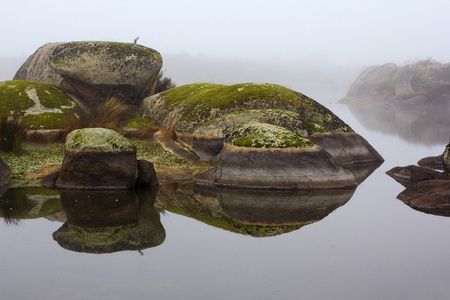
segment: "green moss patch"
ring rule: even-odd
[[[102,128],[83,128],[85,129],[74,130],[67,136],[66,141],[66,149],[79,150],[115,150],[136,149],[136,146],[134,145],[127,139],[118,133],[110,129]]]
[[[225,142],[241,147],[268,148],[274,148],[303,147],[314,146],[313,142],[307,139],[299,137],[298,135],[291,131],[282,127],[265,123],[250,123],[239,127],[225,137]]]
[[[170,89],[155,96],[150,99],[149,115],[154,119],[158,126],[169,126],[176,123],[176,130],[183,132],[193,132],[200,126],[214,119],[227,114],[252,110],[267,110],[272,109],[273,113],[283,111],[291,112],[297,114],[298,119],[305,122],[304,130],[308,130],[313,127],[306,126],[306,122],[311,121],[331,131],[352,132],[351,128],[325,107],[312,99],[300,93],[276,84],[268,84],[248,83],[229,85],[202,83],[196,83]]]
[[[61,91],[51,84],[47,83],[23,80],[13,80],[0,82],[0,116],[4,116],[13,114],[20,116],[31,128],[40,129],[53,129],[66,128],[74,117],[74,113],[72,109],[75,104],[71,97],[67,94]]]

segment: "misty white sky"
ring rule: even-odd
[[[433,58],[441,62],[450,62],[450,0],[313,0],[225,0],[160,0],[156,1],[146,0],[0,0],[0,57],[11,56],[29,56],[39,47],[48,42],[66,42],[80,40],[105,40],[131,43],[135,37],[140,36],[139,43],[157,50],[163,55],[181,53],[190,55],[276,61],[291,61],[313,59],[322,59],[330,63],[369,65],[391,62],[401,64],[409,60]]]

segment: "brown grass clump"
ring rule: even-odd
[[[26,135],[27,126],[22,122],[19,116],[3,116],[0,121],[0,150],[7,152],[11,152],[18,153],[23,150],[22,145],[23,140],[25,139]]]
[[[78,118],[73,120],[73,121],[66,131],[65,135],[76,129],[87,128],[94,128],[99,127],[113,129],[117,129],[121,128],[126,118],[130,117],[133,112],[132,108],[115,97],[112,97],[102,103],[91,107],[89,107],[79,102],[75,112]]]

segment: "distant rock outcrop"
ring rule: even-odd
[[[340,166],[383,161],[382,157],[360,136],[329,110],[305,95],[274,84],[237,84],[231,86],[201,83],[181,86],[144,99],[143,114],[149,117],[158,125],[174,135],[177,141],[196,153],[202,161],[210,161],[217,168],[200,176],[195,180],[200,184],[212,184],[233,187],[276,189],[303,189],[348,187],[356,185],[355,179],[352,174],[343,170]]]
[[[346,96],[340,102],[349,104],[352,112],[365,127],[389,134],[395,134],[410,142],[424,144],[442,144],[447,142],[450,137],[448,129],[450,125],[450,83],[450,64],[442,64],[429,60],[409,64],[399,67],[392,63],[369,67],[362,72],[350,87]]]
[[[91,42],[84,42],[56,43],[47,44],[38,49],[24,64],[15,75],[14,79],[23,79],[53,83],[65,91],[72,94],[78,99],[87,103],[99,103],[104,101],[108,98],[114,96],[131,105],[137,106],[143,98],[153,94],[157,76],[162,66],[162,59],[160,54],[154,50],[137,44],[95,41]]]
[[[441,99],[450,100],[450,64],[442,64],[430,60],[410,64],[400,67],[392,63],[376,66],[371,66],[365,69],[357,78],[350,87],[346,96],[342,101],[349,103],[357,103],[363,101],[372,101],[402,99],[410,99],[418,97],[422,97],[422,101],[435,101]]]

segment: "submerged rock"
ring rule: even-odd
[[[75,117],[74,111],[75,103],[71,97],[57,88],[53,84],[24,80],[12,80],[0,82],[0,116],[4,116],[13,114],[21,116],[22,121],[26,122],[30,129],[59,129],[66,128]]]
[[[437,160],[441,158],[446,169],[446,162],[450,146],[448,145],[445,150],[443,156],[429,157],[419,160],[420,166],[395,167],[386,173],[407,188],[396,197],[413,208],[420,211],[432,214],[450,216],[450,184],[449,175],[447,170],[443,172],[437,171],[439,165]],[[442,168],[442,162],[440,167]]]
[[[176,140],[197,154],[201,160],[211,162],[219,168],[200,176],[197,181],[203,184],[214,181],[216,185],[222,180],[223,185],[228,185],[222,175],[224,170],[234,177],[232,185],[250,188],[272,188],[291,189],[323,187],[331,188],[330,180],[336,180],[336,186],[351,186],[355,184],[355,178],[349,173],[344,174],[340,164],[350,165],[360,163],[379,162],[384,159],[360,136],[329,110],[310,98],[302,94],[278,85],[249,83],[231,85],[205,84],[201,83],[178,87],[144,99],[143,114],[149,117],[159,126],[172,133]],[[303,176],[304,180],[318,179],[321,184],[294,184],[303,169],[314,169],[314,164],[301,167],[301,161],[312,161],[311,157],[312,153],[326,160],[321,167],[316,162],[317,174],[311,177]],[[262,177],[264,172],[253,172],[258,166],[263,170],[273,169],[272,175],[278,172],[277,178],[271,183]],[[333,165],[334,170],[340,169],[335,177],[326,175],[319,180],[320,176],[326,174],[318,170],[329,164]],[[251,161],[246,172],[239,167],[240,161]],[[282,175],[281,167],[278,163],[290,168],[289,175]],[[246,179],[252,172],[251,180]]]
[[[154,92],[157,76],[162,66],[162,59],[160,54],[154,50],[137,44],[96,41],[79,41],[81,42],[59,43],[47,44],[38,49],[24,64],[16,74],[14,78],[47,82],[55,84],[60,88],[74,95],[78,99],[88,104],[98,104],[113,96],[118,98],[130,105],[139,105],[140,101]]]

